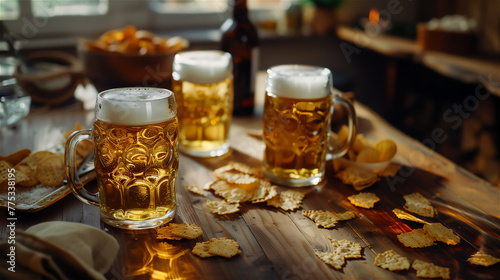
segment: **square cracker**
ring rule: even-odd
[[[413,267],[417,272],[417,277],[428,278],[435,278],[450,279],[450,272],[449,268],[442,267],[434,265],[434,264],[418,260],[415,260],[412,265],[412,269]]]
[[[410,212],[426,217],[434,217],[434,209],[430,202],[423,196],[420,193],[416,192],[408,195],[405,195],[404,198],[406,200],[406,204],[404,206],[405,209]]]
[[[234,240],[223,237],[221,238],[213,238],[211,239],[208,247],[208,251],[210,254],[224,257],[229,258],[241,253],[242,252],[238,249],[240,245]]]
[[[408,259],[398,254],[393,250],[389,250],[383,253],[379,254],[378,254],[374,262],[375,265],[385,269],[387,269],[391,271],[400,270],[408,270],[410,266],[410,263]]]
[[[470,263],[473,264],[487,267],[495,264],[499,262],[500,262],[500,259],[492,256],[483,252],[484,251],[479,251],[466,260]]]
[[[404,246],[414,248],[421,248],[430,246],[435,245],[435,240],[432,236],[428,235],[426,231],[423,229],[416,229],[406,233],[402,233],[398,235],[397,236],[398,239]]]
[[[178,240],[182,238],[191,239],[197,238],[203,234],[202,229],[198,226],[194,224],[190,225],[186,223],[180,224],[173,223],[169,223],[167,226],[163,227],[157,229],[157,239],[162,239],[162,238]]]
[[[380,199],[380,198],[373,193],[367,192],[360,192],[359,194],[353,195],[347,197],[351,204],[352,204],[358,207],[369,208],[373,208],[375,203],[381,200]]]
[[[435,240],[443,242],[449,245],[455,245],[459,243],[460,241],[460,237],[455,234],[452,230],[446,227],[440,223],[431,223],[423,225],[423,229],[427,232],[428,235],[432,236]]]

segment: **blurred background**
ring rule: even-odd
[[[367,105],[399,129],[464,167],[500,187],[500,109],[500,1],[493,0],[248,0],[249,14],[251,20],[257,28],[260,39],[259,70],[263,71],[274,65],[288,63],[313,64],[330,68],[334,75],[334,86],[341,91],[354,93],[354,99]],[[189,41],[189,49],[219,49],[220,26],[231,14],[233,0],[1,0],[0,5],[1,37],[0,44],[0,79],[7,79],[13,75],[16,62],[36,52],[50,50],[62,51],[77,57],[77,43],[80,38],[94,40],[107,31],[133,25],[139,29],[148,30],[159,36],[179,36]]]

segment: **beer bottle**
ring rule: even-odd
[[[232,17],[226,20],[221,27],[222,36],[221,41],[221,49],[231,54],[233,58],[234,92],[234,104],[233,115],[240,116],[247,116],[253,114],[254,108],[255,77],[258,64],[258,44],[259,38],[255,27],[250,21],[248,17],[247,0],[233,0],[233,8]]]

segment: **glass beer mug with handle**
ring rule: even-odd
[[[263,132],[265,147],[263,166],[263,173],[275,183],[293,187],[299,187],[317,184],[322,181],[325,173],[326,155],[328,151],[331,118],[333,111],[333,104],[340,104],[346,107],[348,114],[349,132],[347,143],[338,151],[330,155],[331,158],[341,157],[345,154],[355,138],[356,130],[356,118],[354,108],[350,102],[333,93],[331,70],[322,67],[303,65],[280,65],[269,68],[266,84],[266,91],[263,121]]]
[[[93,128],[74,132],[67,140],[65,155],[68,184],[75,196],[85,203],[99,206],[102,220],[112,226],[128,229],[142,229],[155,227],[170,221],[175,214],[176,204],[176,183],[178,168],[178,134],[177,107],[173,93],[169,90],[156,88],[117,88],[98,93]],[[85,189],[76,175],[76,149],[79,142],[86,139],[94,143],[94,163],[97,177],[98,193],[92,193]]]

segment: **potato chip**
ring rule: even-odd
[[[434,217],[434,209],[429,201],[423,196],[420,193],[416,192],[408,195],[405,195],[404,198],[406,201],[406,205],[405,203],[404,208],[408,211],[422,216],[429,217]]]
[[[61,156],[56,155],[52,155],[47,157],[40,161],[36,167],[36,176],[40,183],[46,186],[55,187],[62,186],[65,176],[65,168],[64,161]]]
[[[343,256],[339,256],[332,253],[326,252],[322,252],[316,251],[315,254],[319,258],[325,263],[335,268],[336,269],[341,269],[345,262],[345,258]]]
[[[198,185],[185,185],[185,188],[189,190],[190,192],[203,196],[205,196],[205,193],[200,189]]]
[[[21,149],[3,158],[2,160],[4,160],[13,166],[17,165],[20,162],[31,154],[31,150],[29,149]]]
[[[426,231],[423,229],[415,229],[411,231],[406,233],[402,233],[398,235],[397,236],[398,239],[404,246],[414,248],[421,248],[430,246],[435,245],[435,240],[432,236],[428,235]]]
[[[381,161],[379,159],[380,156],[378,151],[372,147],[366,146],[360,150],[356,157],[356,162],[367,163],[373,163]]]
[[[393,212],[399,219],[401,219],[416,222],[426,224],[428,224],[429,223],[425,221],[410,214],[402,210],[398,209],[394,209]]]
[[[239,244],[234,240],[223,237],[221,238],[212,238],[210,241],[208,248],[208,253],[219,256],[230,258],[242,252],[239,249]]]
[[[203,234],[202,229],[198,226],[194,224],[190,225],[186,223],[180,224],[173,223],[169,223],[167,226],[163,227],[157,229],[157,239],[172,239],[179,240],[180,238],[193,239],[197,238]]]
[[[31,169],[36,170],[36,167],[38,163],[46,157],[50,156],[55,155],[55,154],[49,151],[37,151],[39,152],[32,153],[27,157],[20,162],[19,164],[24,164],[28,165]]]
[[[40,182],[39,181],[36,176],[35,170],[33,170],[29,165],[21,163],[15,166],[16,172],[17,174],[21,173],[26,174],[27,178],[26,180],[21,180],[23,181],[16,182],[17,185],[23,187],[32,187],[38,184]]]
[[[375,265],[385,269],[387,269],[391,271],[400,270],[408,270],[410,266],[410,263],[408,259],[398,254],[393,250],[389,250],[385,252],[377,255],[374,262]]]
[[[357,134],[355,139],[352,145],[350,150],[351,150],[355,153],[359,153],[364,147],[371,146],[371,145],[367,139],[365,139],[363,134]]]
[[[229,202],[223,200],[219,201],[207,200],[206,205],[210,210],[212,213],[222,215],[228,214],[235,213],[239,211],[239,206],[241,206],[237,203],[235,204],[227,203]]]
[[[349,220],[355,218],[356,216],[354,211],[347,211],[343,213],[335,213],[330,211],[316,210],[302,210],[302,215],[310,219],[315,222],[318,227],[331,228],[335,226],[337,222],[345,220]]]
[[[417,277],[428,278],[437,278],[450,279],[450,273],[449,268],[442,267],[434,265],[434,264],[418,260],[415,260],[412,265],[412,268],[416,270],[417,274]]]
[[[373,208],[375,203],[379,201],[380,199],[374,193],[364,192],[357,193],[359,194],[349,196],[348,199],[350,203],[356,206],[366,208]]]
[[[431,223],[423,225],[423,229],[427,232],[428,235],[432,236],[435,240],[443,242],[449,245],[455,245],[459,243],[460,241],[460,237],[453,233],[453,231],[442,224],[440,223]]]
[[[305,195],[301,192],[293,190],[287,190],[282,192],[278,195],[269,200],[267,200],[267,205],[282,209],[286,211],[290,211],[295,210],[299,208]]]
[[[237,172],[232,172],[228,171],[228,172],[219,173],[219,174],[212,173],[213,176],[218,179],[223,180],[231,184],[239,185],[238,186],[239,188],[246,189],[252,189],[258,186],[259,182],[258,178],[254,177],[250,175]]]
[[[500,262],[500,259],[492,256],[483,252],[484,251],[479,251],[466,260],[470,263],[473,264],[487,267],[495,264],[499,262]]]
[[[383,162],[384,161],[388,161],[392,159],[395,155],[397,152],[397,147],[393,140],[387,139],[383,139],[381,140],[380,140],[374,144],[374,148],[378,151],[379,155],[379,161]]]

